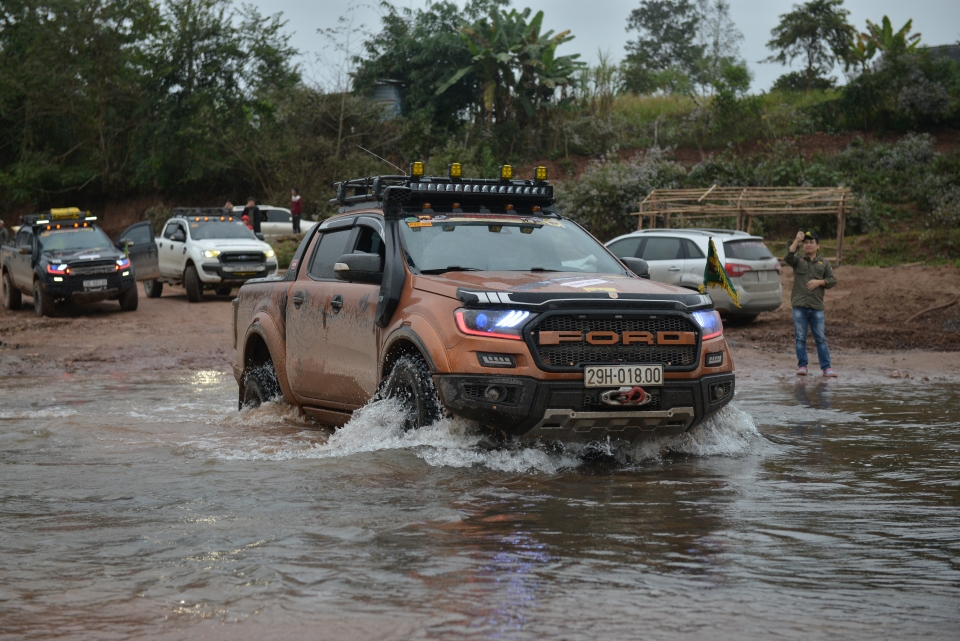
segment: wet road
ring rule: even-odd
[[[734,407],[694,439],[591,452],[495,446],[466,426],[448,421],[404,437],[391,423],[391,407],[375,405],[332,438],[305,427],[288,408],[268,407],[240,415],[235,412],[236,387],[229,374],[203,372],[189,376],[155,375],[0,379],[0,638],[29,638],[432,639],[798,639],[959,638],[960,618],[960,395],[955,385],[910,383],[895,388],[809,381],[740,390]]]

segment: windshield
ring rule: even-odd
[[[440,273],[446,271],[551,271],[623,274],[625,270],[596,240],[571,222],[550,218],[489,214],[455,214],[437,214],[406,218],[400,224],[401,234],[409,262],[422,273]]]
[[[43,251],[64,252],[71,252],[83,250],[104,250],[112,248],[112,244],[108,237],[98,228],[94,227],[42,231],[39,235],[40,245]]]
[[[193,240],[228,239],[258,240],[252,231],[241,222],[218,222],[190,222],[190,235]]]

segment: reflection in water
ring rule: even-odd
[[[960,584],[959,392],[948,385],[874,387],[815,380],[739,391],[737,405],[690,437],[627,445],[549,447],[499,443],[467,424],[449,419],[418,432],[402,433],[390,403],[372,405],[336,434],[314,429],[295,411],[279,403],[237,414],[235,383],[220,372],[202,372],[183,377],[108,377],[70,381],[51,395],[42,380],[2,379],[5,403],[0,412],[0,545],[5,553],[0,573],[0,637],[316,638],[318,629],[331,638],[786,638],[956,638]]]

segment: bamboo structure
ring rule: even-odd
[[[776,215],[837,215],[836,265],[841,264],[846,212],[851,191],[845,187],[825,188],[803,187],[719,187],[715,184],[707,189],[660,189],[651,191],[645,199],[639,203],[639,211],[632,214],[638,216],[638,229],[642,229],[646,219],[650,228],[661,226],[668,229],[675,223],[682,228],[687,221],[729,217],[736,218],[736,230],[751,232],[753,217]]]

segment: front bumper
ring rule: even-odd
[[[119,273],[115,274],[88,276],[66,276],[59,282],[49,279],[42,283],[44,291],[56,299],[82,303],[89,303],[107,300],[115,300],[124,292],[137,285],[132,269],[126,278]],[[84,287],[84,281],[92,279],[102,279],[107,281],[107,286],[93,290]]]
[[[235,267],[224,265],[218,262],[203,262],[199,274],[201,281],[208,284],[227,284],[238,286],[250,280],[257,278],[265,278],[276,274],[279,265],[275,262],[267,262],[264,269],[254,272],[237,271]]]
[[[544,381],[526,377],[475,375],[435,375],[434,380],[441,402],[451,413],[515,436],[553,440],[592,441],[610,437],[631,440],[657,435],[679,434],[695,427],[729,403],[735,393],[735,375],[729,373],[704,376],[694,380],[667,380],[663,386],[646,388],[651,395],[650,403],[639,407],[606,405],[600,399],[600,394],[607,390],[586,388],[578,381]],[[489,386],[495,386],[506,392],[497,402],[488,401],[484,394]]]

